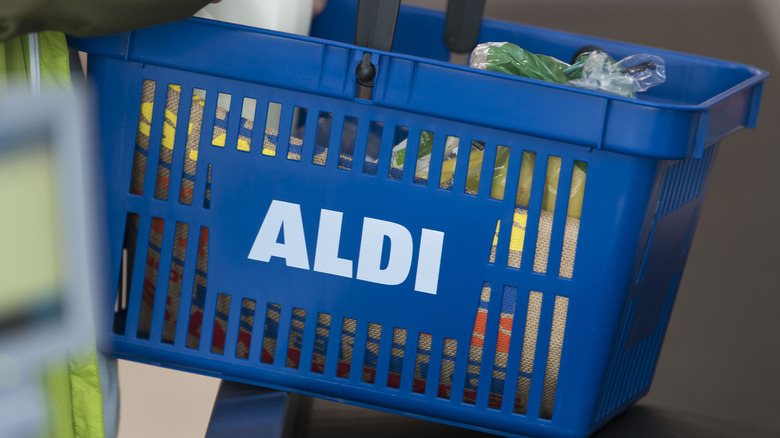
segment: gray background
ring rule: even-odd
[[[780,269],[779,193],[780,153],[776,139],[780,138],[780,84],[771,77],[765,86],[757,130],[742,130],[723,142],[715,167],[650,394],[598,436],[780,436],[780,340],[780,300],[776,274]],[[780,3],[774,0],[488,0],[485,16],[751,64],[779,74],[778,55],[780,41]],[[126,363],[120,364],[123,412],[120,436],[196,436],[182,425],[203,427],[216,386],[214,379],[175,376],[181,373]],[[344,436],[482,436],[473,432],[329,402],[315,401],[309,437]],[[194,397],[204,406],[172,418],[170,408]],[[155,425],[154,403],[165,401],[168,413],[160,418],[170,426]],[[408,3],[443,8],[446,0],[404,0]],[[159,377],[159,385],[132,385]],[[167,401],[176,394],[187,394],[187,400]],[[151,434],[138,435],[147,424]]]

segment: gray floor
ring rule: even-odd
[[[650,394],[641,403],[597,436],[605,437],[632,436],[780,436],[780,339],[780,297],[776,274],[780,269],[780,182],[780,150],[775,139],[780,138],[780,88],[774,78],[766,83],[758,128],[754,131],[743,130],[724,142],[717,161]],[[756,10],[747,1],[735,0],[621,1],[489,0],[485,16],[621,40],[746,63],[779,73],[778,61]],[[356,408],[316,401],[309,436],[421,436],[482,436],[472,432]],[[417,1],[408,2],[442,7],[443,1]]]

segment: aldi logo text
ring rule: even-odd
[[[400,224],[373,218],[364,217],[355,279],[386,285],[397,285],[403,283],[409,275],[415,251],[412,235],[409,230]],[[273,257],[284,258],[287,266],[307,270],[311,269],[307,250],[300,205],[283,201],[273,200],[248,255],[249,259],[267,262]],[[339,257],[339,243],[341,239],[343,212],[321,209],[314,260],[313,271],[345,277],[353,279],[354,260]],[[440,268],[444,237],[443,232],[423,228],[416,254],[418,259],[414,290],[436,295]],[[381,267],[384,245],[389,241],[389,257],[385,266]],[[279,243],[280,232],[284,243]]]

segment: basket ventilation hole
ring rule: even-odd
[[[458,150],[460,139],[457,137],[447,135],[445,143],[445,148],[442,160],[441,174],[439,184],[439,188],[447,190],[451,190],[454,183],[454,176],[457,162]]]
[[[192,129],[188,132],[183,163],[179,199],[179,203],[187,205],[192,205],[199,147],[206,93],[203,89],[194,89],[193,92],[189,120],[189,125]]]
[[[303,141],[306,134],[306,124],[308,109],[295,106],[293,110],[293,116],[291,124],[290,133],[289,146],[287,156],[287,160],[301,161]]]
[[[444,341],[441,367],[439,383],[437,394],[438,398],[450,399],[453,382],[455,366],[455,360],[457,356],[457,347],[458,343],[456,339],[445,338]]]
[[[365,158],[363,168],[363,174],[376,175],[377,173],[377,168],[380,151],[382,135],[383,135],[383,122],[371,121],[369,124],[369,130],[367,142]]]
[[[128,297],[132,286],[133,266],[135,258],[140,216],[135,213],[128,213],[126,217],[124,241],[120,261],[120,266],[118,279],[117,294],[115,305],[115,313],[113,323],[113,332],[121,335],[125,335],[126,320],[128,304]]]
[[[466,184],[465,193],[472,195],[478,195],[481,176],[485,143],[481,141],[471,141],[471,146],[469,149],[469,160]]]
[[[350,374],[351,365],[356,331],[356,319],[344,318],[343,320],[341,338],[341,342],[336,373],[337,377],[348,379]]]
[[[137,338],[149,339],[156,291],[159,266],[161,256],[160,252],[162,244],[164,225],[164,219],[155,217],[152,217],[151,221],[144,277],[137,332]]]
[[[491,283],[485,282],[483,285],[476,314],[470,343],[463,397],[463,403],[475,404],[476,400],[483,353],[484,341],[491,291]]]
[[[551,420],[553,416],[553,412],[557,386],[558,376],[563,345],[568,305],[568,297],[556,296],[554,305],[552,325],[544,381],[542,397],[539,416],[543,419]]]
[[[530,391],[536,346],[542,302],[542,292],[530,291],[526,316],[526,322],[517,384],[513,412],[525,415],[527,410],[528,402]]]
[[[504,390],[504,385],[506,378],[509,353],[517,294],[517,288],[506,285],[504,288],[497,337],[496,346],[489,398],[488,407],[492,409],[501,409]]]
[[[378,359],[380,342],[382,329],[382,325],[374,323],[369,323],[368,328],[368,332],[366,340],[366,345],[361,382],[374,384]]]
[[[402,126],[396,126],[394,133],[391,161],[388,177],[390,179],[401,180],[403,176],[404,163],[406,158],[407,143],[409,132],[408,127]]]
[[[226,338],[229,317],[231,296],[220,293],[217,296],[216,308],[212,336],[211,353],[220,354],[224,354],[224,350]]]
[[[291,320],[286,362],[286,367],[296,369],[298,369],[300,362],[300,355],[301,351],[305,325],[306,311],[305,309],[293,308]]]
[[[507,262],[508,267],[519,269],[521,265],[523,248],[525,238],[528,215],[528,211],[535,160],[535,152],[523,151],[521,166],[521,170],[519,175],[513,220],[510,235],[510,241]],[[494,238],[494,249],[497,242]]]
[[[354,156],[354,152],[356,144],[356,137],[358,121],[357,117],[346,116],[343,123],[339,157],[338,164],[338,169],[351,170],[352,166],[352,161],[351,157]]]
[[[168,195],[173,153],[180,100],[181,85],[169,84],[167,92],[164,117],[161,140],[154,198],[162,200],[168,200]]]
[[[244,298],[242,302],[239,325],[239,330],[236,348],[236,358],[244,359],[248,359],[254,325],[255,314],[256,310],[256,304],[255,300]]]
[[[274,102],[269,102],[267,108],[265,124],[265,135],[278,136],[282,106],[280,103]],[[262,154],[268,156],[276,156],[276,148],[278,145],[278,141],[264,141],[262,150]]]
[[[236,148],[239,151],[251,152],[252,136],[253,131],[257,100],[252,98],[245,97],[242,102],[242,109]]]
[[[212,178],[212,165],[208,163],[206,185],[205,189],[204,194],[203,209],[210,209],[211,194]]]
[[[318,120],[316,129],[315,148],[314,155],[312,161],[315,164],[323,166],[326,164],[333,120],[333,114],[328,112],[319,112]]]
[[[209,229],[201,226],[200,230],[198,247],[196,259],[196,267],[191,302],[188,325],[186,348],[198,349],[200,345],[201,330],[202,326],[206,294],[207,279]]]
[[[331,314],[319,313],[317,319],[317,324],[315,334],[311,371],[315,373],[323,374],[325,367],[327,354],[328,342],[330,333],[331,319]]]
[[[150,134],[156,85],[156,82],[151,80],[143,80],[140,104],[138,118],[138,122],[132,166],[130,186],[130,194],[143,195],[143,187],[144,183],[147,159],[149,148]]]
[[[545,274],[547,270],[550,242],[552,234],[552,227],[554,215],[561,164],[561,157],[551,156],[548,159],[546,176],[545,181],[545,189],[542,198],[542,210],[540,218],[537,239],[536,250],[534,259],[533,272]]]
[[[232,97],[230,94],[223,93],[219,93],[214,122],[212,138],[212,146],[225,147],[226,143],[226,137],[229,119],[229,113]]]
[[[417,352],[415,364],[414,376],[412,388],[412,392],[421,394],[425,393],[427,379],[431,352],[432,340],[431,334],[419,333]]]
[[[403,369],[404,353],[406,346],[407,329],[394,328],[393,337],[387,382],[388,387],[397,389],[400,388],[400,382]]]
[[[497,220],[497,224],[495,230],[489,258],[489,263],[494,264],[496,259],[497,247],[499,240],[499,235],[501,220]]]
[[[587,172],[588,167],[586,162],[579,161],[575,161],[572,173],[572,179],[565,227],[561,261],[558,276],[564,278],[572,278],[576,254],[581,213],[582,212],[584,195]]]
[[[422,130],[419,139],[414,182],[418,184],[426,184],[429,176],[430,163],[433,157],[434,132]]]
[[[279,304],[269,303],[267,304],[262,346],[261,359],[261,363],[273,364],[275,355],[276,345],[279,329],[279,323],[281,312],[281,307]]]
[[[173,252],[171,262],[164,319],[163,324],[162,342],[170,344],[174,344],[183,275],[189,228],[189,224],[180,222],[176,222],[174,234]]]
[[[510,149],[504,146],[498,145],[497,148],[493,171],[490,196],[492,199],[503,200],[505,191],[509,161]]]

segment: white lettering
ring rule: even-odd
[[[415,290],[423,293],[436,294],[437,292],[440,268],[443,246],[444,233],[439,231],[431,230],[423,228],[422,230],[420,246],[418,256],[418,263],[415,284]]]
[[[336,275],[349,278],[353,277],[353,263],[351,260],[339,258],[338,255],[342,224],[343,212],[322,209],[320,219],[314,263],[314,270],[319,272]]]
[[[370,218],[364,218],[357,272],[357,279],[387,285],[397,285],[403,282],[407,277],[411,266],[413,251],[413,243],[411,235],[407,229],[396,223]],[[387,266],[381,270],[381,262],[385,237],[389,238],[390,243],[389,258]]]
[[[286,266],[309,270],[309,265],[301,213],[300,205],[281,201],[273,200],[257,235],[248,257],[250,259],[267,262],[273,257],[285,258]],[[279,243],[278,238],[283,229],[284,243]]]

